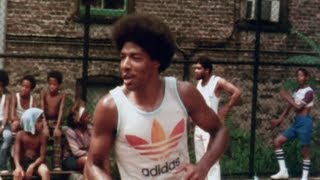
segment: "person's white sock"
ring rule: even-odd
[[[282,149],[278,149],[276,150],[275,151],[276,157],[278,161],[279,165],[280,171],[285,170],[287,170],[284,157],[284,151]]]
[[[302,179],[307,179],[308,178],[309,170],[310,170],[311,162],[309,159],[305,159],[307,160],[303,160],[303,170]]]

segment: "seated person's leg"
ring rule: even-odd
[[[39,176],[40,176],[42,180],[49,180],[50,178],[50,174],[47,166],[45,166],[47,165],[43,163],[38,167],[37,172]]]
[[[72,156],[65,158],[62,162],[62,166],[63,170],[78,170],[78,162],[77,164],[78,159],[76,157]]]

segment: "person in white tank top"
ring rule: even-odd
[[[11,128],[13,133],[16,133],[21,129],[20,124],[20,119],[23,112],[32,107],[36,107],[36,102],[31,94],[33,89],[36,87],[36,82],[35,78],[31,75],[26,75],[21,79],[20,84],[20,91],[13,96],[12,95],[11,112],[11,121],[12,119]]]
[[[112,35],[120,55],[120,71],[123,81],[123,85],[115,88],[108,94],[100,99],[96,107],[93,117],[94,127],[87,161],[84,174],[86,179],[112,179],[111,173],[109,156],[114,145],[115,153],[121,179],[204,179],[209,169],[223,153],[228,142],[228,132],[212,109],[208,107],[198,91],[191,83],[179,81],[172,77],[164,77],[160,75],[169,65],[174,54],[175,42],[168,26],[158,19],[150,15],[132,14],[121,18],[113,27]],[[189,116],[195,124],[196,124],[212,135],[210,147],[201,161],[193,165],[189,163],[187,136],[187,124]]]
[[[218,76],[212,75],[212,65],[208,57],[204,55],[200,55],[196,60],[196,64],[194,66],[194,71],[195,77],[198,81],[197,88],[203,97],[209,107],[211,107],[218,115],[221,121],[224,122],[225,117],[231,108],[239,98],[241,94],[240,90],[236,86],[222,78]],[[201,129],[199,126],[195,126],[194,139],[195,150],[196,160],[199,162],[204,155],[208,146],[210,138],[210,134]],[[211,167],[207,177],[208,180],[221,180],[221,172],[219,162],[217,162]],[[223,90],[229,94],[230,94],[230,98],[225,105],[219,108],[220,95]]]
[[[6,95],[6,87],[8,86],[9,82],[9,78],[7,72],[3,70],[0,70],[0,98],[1,96],[0,103],[0,134],[2,138],[0,150],[0,175],[4,173],[8,173],[7,167],[8,153],[12,144],[12,135],[10,127],[10,124],[8,123],[9,111],[9,104],[10,99],[8,95]]]

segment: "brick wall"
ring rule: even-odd
[[[56,59],[55,56],[82,56],[83,24],[79,21],[78,8],[78,0],[8,0],[7,27],[7,42],[6,53],[31,54],[50,55],[50,58],[37,59],[27,58],[5,58],[5,69],[9,72],[11,81],[9,88],[12,92],[17,90],[18,79],[29,73],[35,75],[38,81],[38,85],[35,92],[39,92],[46,84],[46,74],[49,70],[57,69],[63,72],[65,77],[63,88],[72,99],[75,94],[76,80],[81,78],[82,67],[81,60]],[[232,50],[219,51],[210,49],[200,49],[196,54],[206,52],[215,60],[246,60],[253,61],[253,52],[255,37],[254,32],[236,30],[235,22],[239,19],[240,0],[229,1],[221,0],[157,0],[135,0],[134,8],[135,12],[155,15],[164,20],[175,34],[179,45],[189,53],[200,42],[215,46],[221,43],[223,48],[227,48]],[[291,26],[309,36],[320,44],[320,14],[319,10],[320,0],[299,1],[289,1],[289,19]],[[245,122],[244,126],[249,127],[251,108],[252,66],[236,66],[216,65],[216,72],[237,85],[243,90],[242,105],[235,108],[236,117]],[[285,33],[261,33],[261,50],[276,51],[275,53],[261,53],[261,59],[265,61],[286,59],[289,55],[276,53],[280,51],[310,51],[310,47],[293,35]],[[113,49],[109,41],[111,24],[92,24],[90,31],[90,35],[93,40],[90,47],[90,56],[116,60],[117,53]],[[267,91],[276,95],[283,79],[292,75],[293,69],[290,73],[281,67],[265,67],[261,76],[262,80],[258,95],[263,95]],[[116,62],[100,61],[89,62],[89,75],[118,75],[118,66]],[[182,64],[174,64],[163,74],[176,76],[181,80],[184,72]],[[270,100],[269,104],[277,103],[277,99],[270,96],[264,96]],[[177,61],[185,59],[181,52],[177,52],[176,57]],[[194,81],[191,67],[189,67],[189,80]],[[273,107],[267,107],[269,114],[275,114],[276,110],[269,110]],[[267,80],[271,75],[275,80]],[[265,121],[271,116],[264,116]],[[238,50],[250,50],[248,51],[236,51]],[[284,70],[287,75],[283,76]]]

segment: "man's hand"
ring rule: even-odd
[[[50,135],[49,129],[45,127],[43,130],[43,135],[44,133],[45,137],[49,137]]]
[[[56,138],[61,137],[62,133],[60,129],[61,128],[57,128],[57,126],[54,130],[54,137]]]
[[[288,100],[286,99],[291,98],[291,96],[287,91],[281,90],[280,93],[280,97],[283,99]]]
[[[25,173],[21,166],[20,166],[16,167],[16,168],[13,173],[14,174],[20,174],[21,178],[22,176],[23,178]]]
[[[221,122],[223,123],[226,116],[230,108],[228,106],[224,106],[218,110],[218,116]]]
[[[207,172],[204,172],[204,169],[192,164],[182,164],[176,170],[175,169],[173,173],[176,174],[184,172],[185,176],[184,175],[183,180],[204,180],[206,178],[207,174]]]
[[[280,120],[282,119],[275,119],[271,120],[271,128],[274,128],[280,125],[282,121]]]
[[[33,164],[31,164],[28,168],[25,174],[25,178],[27,179],[31,179],[32,176],[34,172],[34,168],[35,168]]]

